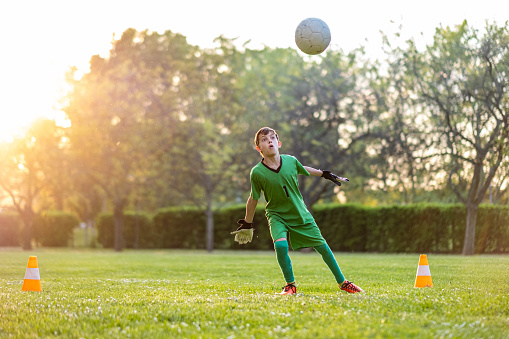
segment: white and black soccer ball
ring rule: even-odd
[[[295,32],[295,41],[299,49],[303,52],[310,55],[316,55],[322,53],[329,46],[331,39],[331,35],[329,27],[323,20],[316,18],[308,18],[300,22]]]

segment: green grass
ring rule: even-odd
[[[339,264],[347,277],[366,290],[365,295],[352,295],[339,291],[331,274],[317,253],[291,252],[299,292],[297,296],[276,296],[284,283],[273,252],[216,252],[211,254],[201,251],[126,251],[119,253],[103,250],[56,250],[40,249],[29,252],[0,249],[0,338],[41,338],[58,336],[76,338],[364,338],[434,338],[509,338],[509,256],[479,256],[469,257],[428,254],[434,287],[418,289],[413,287],[419,255],[356,254],[336,253]],[[37,255],[43,292],[22,292],[21,287],[29,255]]]

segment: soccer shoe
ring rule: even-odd
[[[283,295],[293,295],[297,293],[296,290],[296,286],[293,284],[287,284],[287,285],[283,287],[283,291],[280,293],[278,294]]]
[[[349,293],[358,293],[360,292],[364,293],[364,290],[361,288],[352,283],[347,280],[345,280],[340,286],[339,284],[340,289],[345,291]]]

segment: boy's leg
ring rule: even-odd
[[[333,274],[338,284],[341,285],[345,280],[345,278],[341,271],[333,254],[330,248],[326,242],[325,244],[318,246],[314,247],[315,250],[320,254],[321,254],[322,258],[329,268]]]
[[[280,295],[292,295],[296,294],[295,279],[293,273],[292,263],[288,253],[289,249],[287,238],[288,234],[288,230],[285,224],[280,220],[276,218],[269,218],[269,225],[272,238],[274,242],[274,246],[278,263],[285,279],[287,283]]]
[[[280,238],[275,241],[274,244],[277,260],[285,279],[288,284],[294,284],[295,282],[291,260],[289,256],[289,250],[288,243],[286,238]]]

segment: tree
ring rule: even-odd
[[[242,77],[246,86],[241,101],[247,106],[247,110],[256,113],[254,120],[277,129],[282,140],[284,152],[294,155],[305,165],[335,171],[347,176],[353,169],[352,164],[363,150],[356,147],[370,136],[373,125],[379,116],[369,113],[369,107],[365,105],[365,96],[360,90],[360,70],[358,61],[361,51],[357,50],[346,55],[340,52],[329,51],[327,55],[308,59],[301,57],[294,49],[265,49],[259,52],[249,51],[246,57],[246,68]],[[331,198],[336,187],[319,178],[306,178],[300,177],[300,185],[304,200],[309,208],[320,199]],[[252,145],[252,135],[249,141]]]
[[[450,185],[459,199],[466,205],[467,215],[463,255],[474,255],[475,228],[478,208],[503,163],[507,161],[509,154],[509,99],[508,95],[509,77],[509,27],[507,23],[502,27],[487,23],[484,34],[468,26],[466,20],[454,30],[448,27],[437,29],[434,39],[434,43],[420,54],[411,43],[408,52],[409,69],[412,69],[419,92],[428,108],[429,119],[433,123],[441,148],[435,147],[435,155],[440,156]]]
[[[365,154],[359,154],[364,159],[357,171],[366,177],[372,198],[382,192],[384,202],[412,203],[429,199],[431,191],[442,188],[444,181],[434,174],[440,170],[440,162],[430,160],[429,150],[435,147],[436,141],[433,137],[434,127],[422,113],[423,107],[416,89],[414,75],[408,68],[407,55],[406,51],[399,47],[393,47],[388,37],[384,35],[386,51],[386,58],[382,64],[378,61],[367,63],[362,71],[363,81],[368,83],[365,89],[366,110],[380,117],[372,127],[370,140],[365,143]]]
[[[152,157],[165,148],[173,129],[177,128],[173,122],[177,120],[183,99],[178,98],[178,84],[183,66],[188,60],[193,58],[195,48],[187,44],[183,36],[168,31],[162,34],[145,31],[139,33],[133,29],[127,29],[119,40],[114,42],[108,58],[91,57],[91,71],[76,81],[71,71],[69,79],[73,89],[68,96],[68,104],[65,110],[72,124],[69,135],[75,162],[79,167],[81,175],[86,177],[91,184],[101,187],[113,205],[115,232],[115,250],[120,251],[123,247],[123,213],[135,188],[144,177],[158,174],[151,172]]]
[[[101,190],[97,185],[91,185],[87,177],[83,176],[79,168],[70,165],[70,179],[69,177],[70,188],[73,193],[69,198],[67,202],[68,208],[74,212],[85,223],[84,234],[84,245],[87,246],[92,245],[89,236],[89,230],[94,229],[95,221],[104,206],[104,195]]]
[[[244,139],[249,123],[245,115],[245,109],[238,100],[238,77],[243,64],[242,56],[231,40],[221,37],[216,40],[220,45],[216,48],[204,51],[195,61],[196,65],[195,73],[182,83],[182,91],[188,102],[186,109],[182,111],[182,117],[170,148],[162,161],[162,167],[172,174],[169,178],[171,188],[178,192],[182,202],[192,203],[205,213],[206,219],[206,249],[211,252],[214,246],[214,208],[230,200],[235,193],[235,187],[232,187],[232,182],[238,175],[238,170],[247,171],[247,167],[242,155],[247,147],[238,141]]]
[[[32,249],[33,229],[34,217],[43,210],[48,209],[51,205],[50,195],[55,192],[50,183],[55,182],[63,162],[62,157],[65,141],[61,127],[56,126],[54,121],[42,119],[34,122],[24,136],[15,138],[11,143],[3,144],[0,149],[2,162],[0,164],[0,188],[4,190],[10,198],[23,223],[23,230],[22,247],[26,250]]]

